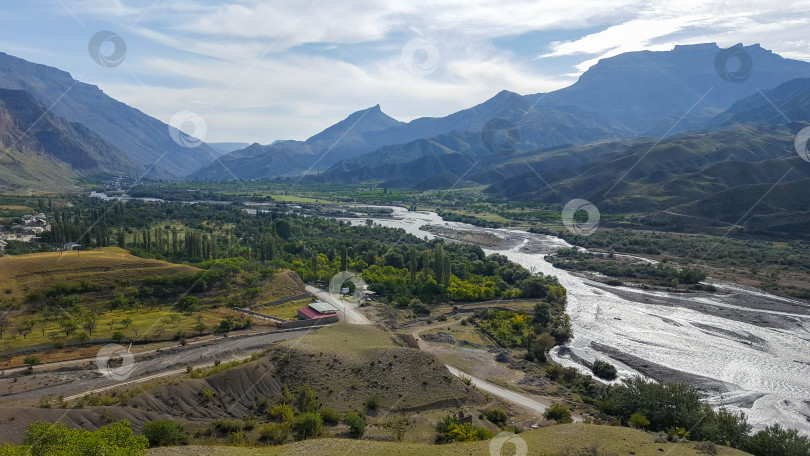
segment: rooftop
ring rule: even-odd
[[[310,319],[320,319],[325,318],[332,317],[336,314],[334,312],[326,313],[320,313],[316,311],[309,306],[298,308],[298,313],[302,314]]]
[[[321,301],[316,301],[307,305],[316,311],[320,313],[337,313],[340,309],[333,305],[329,303]]]

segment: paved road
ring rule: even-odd
[[[362,313],[358,310],[359,306],[358,304],[338,299],[328,292],[316,287],[310,285],[306,285],[306,289],[321,300],[329,303],[341,309],[344,316],[344,320],[348,323],[355,324],[372,324],[372,322]]]
[[[158,377],[186,371],[186,366],[196,367],[209,364],[216,360],[224,361],[249,357],[252,353],[265,349],[270,344],[303,335],[312,330],[308,328],[300,331],[262,333],[258,335],[220,339],[207,344],[190,345],[182,348],[164,349],[144,359],[137,359],[129,376],[119,381],[102,376],[95,364],[95,359],[84,362],[80,367],[74,367],[69,370],[61,370],[38,373],[31,377],[22,377],[29,389],[35,384],[49,384],[45,387],[23,391],[17,391],[23,383],[15,384],[12,378],[0,378],[0,399],[4,402],[26,401],[35,400],[43,396],[58,396],[69,397],[92,391],[101,390],[121,385],[126,382],[136,383]],[[14,393],[9,392],[13,387]]]
[[[528,408],[541,414],[545,412],[548,407],[526,396],[480,379],[474,377],[450,365],[446,365],[447,369],[454,375],[458,377],[465,377],[471,379],[472,384],[478,388],[491,394],[518,405]]]

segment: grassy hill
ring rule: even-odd
[[[4,334],[0,341],[0,351],[7,353],[23,349],[48,349],[40,355],[42,362],[77,357],[84,348],[77,346],[79,333],[86,332],[92,340],[108,341],[116,331],[122,333],[126,340],[145,342],[190,336],[210,332],[226,317],[239,318],[238,314],[228,308],[227,303],[254,304],[303,293],[303,284],[293,271],[282,271],[261,278],[245,272],[226,277],[201,289],[196,289],[198,274],[207,274],[204,270],[191,266],[137,257],[122,249],[110,247],[85,251],[43,253],[0,258],[0,309],[3,313]],[[198,299],[197,309],[182,310],[174,306],[186,293]],[[24,354],[0,359],[0,366],[21,365]],[[258,289],[258,293],[245,296],[245,290]],[[68,321],[73,323],[73,331],[66,330]],[[196,327],[200,322],[207,327],[201,331]],[[31,326],[26,332],[25,325]]]
[[[638,456],[668,455],[673,456],[694,456],[705,454],[695,448],[696,443],[655,443],[654,436],[645,432],[629,428],[583,424],[570,424],[554,426],[525,432],[518,435],[526,442],[530,455],[609,455],[621,455],[634,454]],[[355,456],[370,455],[410,456],[490,455],[490,441],[441,445],[364,441],[325,438],[294,443],[278,447],[255,448],[203,447],[196,446],[148,449],[149,456],[178,456],[204,454],[215,456],[232,456],[321,455],[350,454]],[[717,454],[724,456],[744,455],[748,453],[725,447],[717,447]],[[505,445],[501,455],[511,455],[511,445]]]

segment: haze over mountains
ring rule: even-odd
[[[166,125],[103,94],[98,88],[74,81],[67,73],[0,54],[0,87],[11,89],[0,92],[0,140],[7,150],[0,180],[9,180],[9,168],[24,170],[15,186],[24,186],[64,169],[60,183],[90,174],[145,172],[152,177],[224,180],[310,175],[309,179],[341,183],[373,182],[378,186],[413,189],[437,189],[471,185],[487,185],[487,192],[503,198],[563,203],[572,198],[588,198],[606,210],[624,212],[644,209],[703,217],[709,207],[729,224],[764,193],[760,186],[774,187],[758,208],[770,214],[809,213],[805,198],[798,195],[810,172],[792,148],[795,136],[810,120],[810,63],[785,59],[757,45],[722,50],[714,44],[676,46],[669,52],[633,52],[599,61],[570,87],[544,94],[520,95],[504,90],[485,102],[445,117],[401,122],[385,114],[379,105],[358,112],[304,141],[277,141],[269,145],[229,143],[186,149],[170,139]],[[782,215],[767,223],[792,229]],[[54,105],[38,124],[31,117]],[[491,141],[482,131],[489,129]]]
[[[32,63],[0,52],[0,88],[24,90],[55,115],[71,122],[80,123],[100,136],[123,153],[131,162],[137,163],[148,176],[168,178],[181,178],[215,160],[216,153],[205,144],[192,149],[184,147],[172,140],[168,125],[106,95],[97,87],[74,80],[68,73],[48,66]]]

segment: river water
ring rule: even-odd
[[[574,338],[562,351],[558,347],[551,353],[559,363],[587,371],[577,360],[605,359],[616,365],[621,376],[637,375],[642,370],[660,379],[691,382],[702,390],[711,405],[744,411],[756,430],[776,422],[810,435],[810,320],[806,304],[726,283],[715,283],[724,293],[684,295],[619,287],[604,287],[580,276],[555,268],[544,259],[546,253],[568,245],[559,238],[507,229],[484,229],[456,222],[445,222],[436,213],[407,211],[403,208],[394,208],[393,218],[371,218],[378,224],[402,229],[421,238],[434,236],[418,228],[426,224],[493,233],[505,240],[501,249],[484,249],[488,254],[499,253],[532,271],[556,276],[568,292],[567,313],[571,316]],[[347,220],[354,224],[366,223],[364,218]],[[627,363],[618,362],[615,357],[623,358]]]
[[[552,357],[562,364],[589,373],[580,360],[606,359],[616,366],[621,378],[642,373],[660,380],[689,382],[702,390],[709,404],[745,412],[756,431],[769,424],[779,423],[810,436],[810,305],[726,282],[708,281],[723,292],[715,294],[677,294],[620,287],[607,287],[553,266],[544,259],[546,254],[570,245],[560,238],[508,229],[485,229],[462,223],[445,221],[435,213],[392,207],[392,217],[364,217],[344,220],[359,226],[369,218],[380,225],[402,229],[420,238],[436,236],[419,228],[427,224],[471,231],[482,231],[494,234],[503,240],[501,248],[484,250],[487,254],[498,253],[534,272],[557,276],[568,293],[567,312],[571,318],[574,337],[566,346],[552,350]]]

